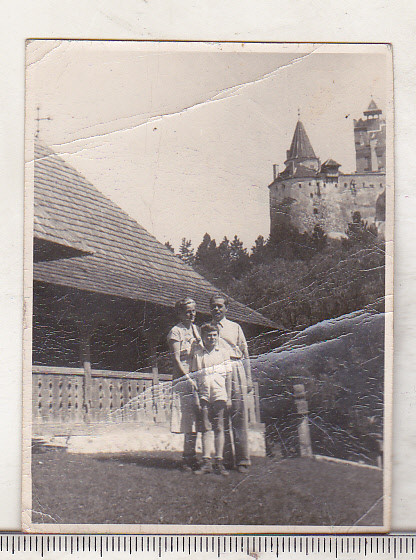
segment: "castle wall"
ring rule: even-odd
[[[320,225],[326,233],[345,233],[353,212],[359,211],[363,219],[372,224],[376,222],[376,203],[379,196],[384,190],[386,186],[384,173],[354,173],[339,176],[338,182],[328,182],[323,178],[309,178],[297,179],[293,178],[274,182],[270,185],[270,204],[271,232],[275,229],[277,225],[284,223],[291,223],[302,232],[307,231],[312,232],[316,224]]]

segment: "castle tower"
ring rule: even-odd
[[[319,215],[317,207],[313,207],[310,191],[318,192],[316,200],[321,196],[320,161],[316,156],[302,122],[298,119],[289,150],[286,151],[285,169],[279,174],[277,165],[273,165],[273,182],[269,185],[270,201],[271,233],[292,223],[303,231],[319,223]],[[299,213],[303,214],[305,207],[311,218],[311,224],[303,224]],[[306,205],[303,204],[306,197]]]
[[[386,161],[386,129],[385,120],[380,109],[377,106],[372,98],[367,110],[363,112],[365,119],[354,119],[354,131],[356,158],[356,172],[360,173],[385,171]]]

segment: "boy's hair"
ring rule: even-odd
[[[212,306],[214,301],[217,299],[222,299],[224,302],[224,304],[227,308],[229,304],[229,300],[227,296],[219,292],[211,296],[210,301],[210,306]]]
[[[201,337],[203,337],[207,334],[211,332],[217,332],[219,335],[219,330],[218,326],[211,323],[206,323],[202,325],[200,329]]]
[[[186,307],[186,305],[191,304],[195,304],[195,302],[192,298],[188,297],[185,297],[175,303],[175,310],[177,314],[180,314]]]

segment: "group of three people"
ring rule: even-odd
[[[252,390],[251,370],[247,342],[240,325],[227,319],[228,299],[220,293],[211,297],[210,306],[212,322],[203,324],[200,329],[195,325],[196,303],[192,298],[185,298],[177,302],[176,307],[179,323],[172,328],[168,335],[168,343],[171,351],[174,367],[171,432],[184,434],[183,470],[203,474],[214,471],[219,474],[228,475],[228,470],[236,467],[239,472],[248,471],[250,464],[248,433],[248,405],[247,396]],[[202,466],[198,463],[196,455],[196,443],[198,431],[202,433]],[[215,458],[212,464],[212,429],[214,433],[214,444]]]

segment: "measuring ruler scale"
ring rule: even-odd
[[[416,558],[416,536],[409,535],[391,536],[246,536],[165,536],[81,535],[42,535],[4,534],[0,537],[0,557],[15,557],[29,560],[33,558],[62,559],[71,558],[114,558],[119,559],[131,557],[150,559],[161,558],[175,560],[184,560],[191,557],[206,560],[218,558],[226,558],[230,560],[283,558],[293,560],[301,560],[305,558],[324,560],[335,558],[353,560],[362,558],[377,559]]]

